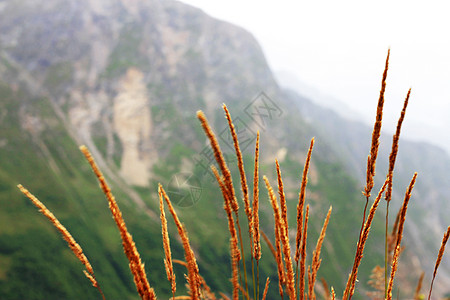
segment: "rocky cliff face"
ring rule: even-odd
[[[2,55],[6,61],[17,66],[19,73],[28,72],[34,84],[31,92],[39,94],[45,92],[68,120],[79,140],[93,147],[99,147],[94,141],[96,131],[103,131],[108,138],[106,149],[96,149],[107,153],[109,163],[112,156],[120,156],[119,168],[129,184],[148,186],[152,166],[158,156],[153,139],[163,129],[160,124],[152,124],[152,107],[170,102],[182,117],[192,113],[187,107],[203,108],[209,110],[221,102],[233,103],[243,99],[250,100],[263,88],[268,93],[274,94],[277,89],[259,46],[250,34],[230,24],[219,22],[194,9],[174,1],[112,1],[49,1],[42,6],[33,1],[9,1],[1,6],[0,39]],[[21,79],[3,76],[6,82],[15,83]],[[115,138],[122,147],[116,147]]]

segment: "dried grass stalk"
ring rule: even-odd
[[[397,237],[398,229],[402,207],[400,207],[395,219],[392,231],[390,235],[388,237],[388,255],[390,255],[394,250],[394,248],[397,242]]]
[[[278,188],[280,199],[280,207],[279,212],[281,211],[279,222],[280,232],[280,237],[283,244],[283,251],[286,269],[286,285],[289,292],[290,298],[294,297],[292,293],[295,293],[295,277],[294,273],[293,268],[290,245],[289,236],[287,212],[287,207],[284,190],[284,187],[281,174],[281,170],[277,159],[276,161],[277,179],[278,184]],[[277,202],[275,197],[275,203]]]
[[[203,290],[205,293],[206,298],[211,299],[215,299],[215,297],[214,293],[212,293],[211,289],[207,284],[203,276],[199,275],[200,284],[203,286]],[[173,263],[179,264],[187,268],[188,268],[188,264],[184,261],[176,259],[173,259]],[[190,299],[189,296],[188,299]],[[177,298],[176,296],[175,298]]]
[[[39,210],[54,226],[61,234],[63,238],[68,244],[68,245],[71,250],[81,263],[85,266],[86,270],[83,270],[83,272],[87,278],[91,281],[92,285],[98,290],[104,300],[105,298],[101,289],[95,277],[93,269],[89,261],[85,255],[80,245],[76,241],[70,233],[59,221],[50,210],[48,210],[46,206],[25,188],[20,184],[16,187],[28,198],[32,201],[32,202]]]
[[[373,177],[375,176],[375,168],[377,156],[378,155],[379,139],[381,132],[382,121],[384,101],[384,95],[386,86],[386,82],[387,74],[389,63],[390,49],[388,52],[385,64],[385,68],[383,73],[382,82],[377,108],[376,119],[373,130],[372,135],[372,140],[370,153],[368,157],[367,163],[366,184],[363,194],[368,198],[370,197],[372,189],[374,185]]]
[[[81,146],[80,149],[86,158],[98,179],[101,187],[108,201],[109,205],[114,221],[115,221],[120,233],[124,250],[129,262],[130,269],[133,275],[135,284],[139,294],[142,299],[157,299],[153,289],[149,285],[143,264],[132,237],[127,228],[121,212],[109,187],[104,177],[86,146]]]
[[[301,247],[301,254],[300,269],[299,288],[299,292],[300,300],[304,300],[305,288],[305,283],[306,261],[306,250],[307,238],[307,234],[309,215],[309,205],[307,205],[306,210],[305,216],[305,220],[303,228]]]
[[[269,284],[270,282],[269,277],[267,277],[265,286],[263,294],[262,300],[265,300],[267,295]]]
[[[320,257],[321,249],[326,233],[326,231],[329,221],[332,210],[332,209],[331,205],[330,207],[325,220],[319,237],[317,242],[316,247],[313,253],[313,257],[311,267],[311,280],[309,286],[309,299],[313,300],[316,298],[314,290],[315,283],[317,275],[317,273],[320,267],[321,261]]]
[[[194,253],[190,245],[188,235],[183,225],[180,221],[172,205],[170,200],[162,186],[159,183],[159,189],[168,206],[170,212],[173,218],[178,231],[180,237],[182,241],[185,254],[185,258],[188,266],[188,280],[190,291],[191,299],[200,299],[200,278],[198,266],[195,257]]]
[[[252,205],[253,209],[252,213],[253,213],[252,217],[253,231],[253,244],[254,242],[253,251],[253,256],[258,262],[261,257],[260,231],[259,224],[259,166],[259,132],[258,130],[255,148],[255,164],[254,168],[253,191],[253,201]]]
[[[395,247],[393,258],[392,260],[391,273],[390,279],[388,284],[387,295],[386,299],[392,300],[393,279],[394,277],[397,269],[398,267],[398,263],[400,250],[400,246],[399,245]]]
[[[164,207],[163,197],[161,187],[159,187],[158,192],[160,204],[160,215],[162,231],[163,245],[165,256],[164,263],[168,280],[171,284],[171,289],[173,297],[175,297],[176,287],[176,279],[175,274],[173,269],[172,256],[170,246],[170,241],[168,232],[167,221],[165,214]]]
[[[211,166],[211,168],[218,182],[221,189],[224,200],[224,209],[226,212],[228,221],[228,225],[230,233],[232,239],[238,240],[237,237],[237,233],[231,207],[231,201],[227,192],[223,177],[224,176],[220,177],[220,176],[217,169],[213,166]],[[238,248],[236,253],[239,262],[241,256]]]
[[[245,172],[243,160],[241,151],[239,146],[239,142],[237,136],[234,124],[233,125],[232,119],[228,110],[225,104],[223,104],[223,108],[225,112],[226,118],[227,119],[233,141],[237,159],[238,159],[238,167],[240,176],[241,186],[243,194],[243,198],[244,202],[245,210],[249,225],[249,228],[251,228],[252,220],[252,210],[250,206],[248,191],[248,187]],[[250,229],[250,235],[252,232]]]
[[[232,296],[233,294],[233,300],[238,300],[239,298],[239,293],[240,287],[238,277],[238,263],[239,259],[237,253],[239,252],[238,245],[237,241],[235,237],[230,238],[230,248],[232,263],[232,279],[233,291]]]
[[[398,229],[397,234],[396,245],[394,249],[390,278],[388,285],[387,292],[387,298],[388,300],[392,299],[392,292],[394,279],[398,264],[401,248],[400,246],[403,234],[404,224],[406,217],[406,213],[408,206],[409,201],[411,197],[412,190],[414,186],[417,177],[417,173],[415,173],[407,189],[401,210],[400,212]]]
[[[281,298],[283,298],[283,285],[285,284],[286,280],[285,270],[284,265],[282,259],[281,243],[280,230],[281,232],[279,222],[275,221],[274,225],[275,235],[275,255],[277,266],[279,281],[279,290]],[[266,183],[266,186],[268,186],[269,199],[275,197],[272,189],[265,175],[263,178]],[[264,237],[269,245],[270,241],[267,238],[263,232]],[[276,206],[277,208],[273,210],[279,212],[278,205],[277,203]]]
[[[224,177],[225,186],[226,186],[229,197],[231,201],[231,205],[233,209],[233,211],[237,212],[239,207],[236,199],[235,194],[234,188],[232,182],[231,173],[226,163],[216,137],[210,126],[206,117],[202,111],[198,111],[197,116],[201,123],[201,125],[205,133],[209,140],[215,156],[216,161]]]
[[[297,206],[297,225],[296,246],[295,261],[298,263],[300,256],[300,244],[301,240],[303,223],[304,205],[305,201],[306,187],[308,180],[307,176],[308,174],[311,157],[313,147],[315,142],[314,138],[312,138],[303,170],[301,186],[299,194],[299,200]]]
[[[450,225],[447,229],[446,233],[444,235],[440,248],[437,259],[435,265],[433,276],[430,286],[430,292],[429,290],[428,300],[432,299],[431,298],[432,291],[434,282],[436,276],[437,270],[439,266],[443,256],[445,249],[445,247],[450,235]]]
[[[288,235],[288,227],[287,208],[283,182],[282,180],[281,171],[278,160],[276,158],[275,162],[276,164],[277,178],[278,186],[278,190],[280,201],[281,221],[282,221],[283,235]]]
[[[273,245],[267,236],[262,230],[261,233],[263,237],[263,238],[267,244],[272,254],[276,261],[277,257],[276,251]]]
[[[286,266],[286,285],[289,297],[292,300],[296,299],[296,294],[294,278],[294,273],[292,264],[290,247],[288,233],[287,225],[282,218],[280,214],[280,210],[278,206],[277,200],[275,196],[272,188],[266,176],[263,177],[266,184],[274,213],[276,228],[278,227],[281,241],[282,241],[284,258]]]
[[[230,298],[228,296],[221,292],[219,292],[219,293],[224,300],[230,300]]]
[[[179,264],[187,268],[188,266],[186,262],[178,259],[173,259],[173,263]]]
[[[247,272],[245,264],[244,250],[243,246],[241,230],[238,213],[239,206],[236,198],[231,176],[231,174],[227,166],[225,161],[221,150],[216,137],[211,128],[208,122],[206,117],[202,111],[198,111],[197,116],[201,123],[203,129],[209,140],[215,156],[215,158],[224,177],[224,182],[231,205],[236,217],[235,221],[237,226],[239,240],[243,266],[244,274],[244,279],[246,290],[248,290],[247,285]],[[249,234],[252,235],[252,228],[249,223]],[[241,257],[238,258],[241,260]]]
[[[402,124],[406,113],[406,109],[408,104],[411,91],[411,89],[409,89],[406,97],[404,103],[397,125],[395,135],[394,133],[391,152],[389,158],[389,164],[388,175],[387,175],[389,179],[388,184],[386,191],[385,197],[386,201],[390,201],[392,196],[393,176],[393,172],[398,151],[398,146]]]
[[[354,264],[351,272],[349,276],[343,296],[343,300],[347,300],[347,299],[351,298],[354,292],[356,279],[357,279],[358,269],[363,256],[364,247],[368,237],[373,219],[382,195],[387,185],[387,180],[386,180],[380,190],[371,208],[367,219],[364,225],[361,233],[361,237],[359,241],[355,256]]]
[[[274,224],[275,230],[275,240],[276,260],[278,269],[279,285],[279,289],[281,297],[282,299],[283,297],[283,287],[286,283],[286,276],[285,269],[283,261],[283,253],[281,250],[281,234],[280,232],[281,230],[278,224]]]

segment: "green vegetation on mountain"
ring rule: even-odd
[[[61,0],[52,0],[39,7],[32,1],[10,0],[0,12],[0,299],[97,299],[98,295],[83,275],[81,267],[57,233],[15,187],[21,183],[40,199],[70,231],[84,249],[92,264],[107,299],[136,299],[135,288],[115,225],[108,211],[107,203],[78,147],[84,143],[91,149],[112,188],[145,264],[150,282],[162,300],[171,295],[164,269],[157,187],[160,182],[166,187],[187,230],[199,264],[200,272],[214,291],[230,292],[229,236],[220,188],[208,169],[214,159],[194,112],[204,110],[217,134],[234,178],[238,178],[236,159],[225,130],[227,125],[220,107],[222,101],[228,104],[231,114],[250,135],[249,143],[243,151],[246,173],[252,174],[255,131],[261,132],[261,173],[275,183],[276,175],[274,159],[278,157],[285,182],[290,224],[294,223],[302,170],[309,140],[315,135],[317,143],[313,155],[307,198],[312,213],[308,243],[309,260],[324,218],[331,204],[333,209],[322,254],[323,262],[319,275],[338,291],[342,291],[352,264],[364,202],[361,189],[371,129],[350,123],[298,96],[285,93],[279,89],[256,41],[248,32],[229,24],[215,20],[197,10],[174,1],[147,1],[137,4],[139,9],[118,0],[91,1],[83,0],[70,5]],[[406,241],[412,243],[411,256],[423,255],[427,267],[434,258],[446,209],[440,209],[443,199],[450,194],[442,175],[448,165],[448,158],[433,147],[417,144],[401,144],[395,197],[400,199],[412,171],[425,169],[424,186],[417,185],[417,203],[411,203],[411,225],[429,229],[417,230]],[[378,243],[383,237],[384,221],[376,217],[360,271],[357,297],[364,299],[370,272],[375,265],[383,263],[384,249]],[[277,297],[275,263],[267,246],[263,243],[263,261],[260,266],[261,278],[271,277],[270,300]],[[260,183],[261,227],[273,241],[273,215],[264,185]],[[183,259],[183,248],[176,236],[175,224],[169,220],[173,258]],[[184,266],[175,266],[179,291],[183,293]],[[387,156],[384,151],[377,170],[383,179]],[[189,178],[189,187],[177,185],[177,178]],[[439,217],[433,225],[427,221],[436,211]],[[262,104],[276,105],[265,111]],[[428,245],[419,245],[416,240],[426,240]],[[240,189],[235,179],[235,189],[240,196]],[[131,165],[135,167],[132,173],[125,168]],[[432,161],[437,156],[441,166]]]

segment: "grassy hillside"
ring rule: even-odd
[[[0,154],[1,162],[0,220],[1,224],[0,235],[0,294],[6,299],[57,299],[96,298],[96,294],[82,275],[80,266],[71,254],[65,243],[38,212],[35,207],[18,192],[16,186],[19,182],[26,186],[47,205],[76,237],[95,265],[106,294],[110,298],[121,298],[125,299],[134,297],[133,282],[127,271],[128,267],[120,246],[120,238],[108,213],[107,206],[100,191],[76,144],[52,111],[47,99],[34,99],[30,101],[23,101],[29,96],[20,91],[15,91],[3,85],[0,87],[1,109],[4,114],[1,122],[2,130]],[[144,218],[138,222],[133,222],[131,217],[130,226],[138,232],[142,231],[149,232],[149,221]],[[139,216],[139,212],[131,204],[123,207],[124,213]],[[123,194],[117,191],[119,197],[126,198]],[[155,237],[158,230],[154,230]]]
[[[96,292],[81,273],[81,267],[58,235],[29,202],[17,191],[16,184],[22,183],[50,208],[84,248],[93,265],[107,298],[111,299],[135,297],[133,284],[121,246],[120,239],[107,208],[107,204],[77,146],[59,119],[54,115],[47,99],[36,99],[32,101],[20,101],[29,95],[5,86],[1,86],[2,111],[7,111],[2,120],[5,130],[2,136],[3,145],[0,149],[1,165],[1,205],[0,264],[2,268],[0,275],[0,293],[11,299],[36,299],[96,297]],[[339,165],[322,162],[319,157],[313,157],[313,163],[316,167],[317,180],[309,186],[314,199],[309,200],[314,215],[309,237],[309,249],[311,253],[323,218],[330,204],[335,210],[332,216],[321,275],[337,289],[341,289],[344,282],[342,274],[347,273],[354,253],[348,241],[357,238],[357,226],[362,206],[356,182],[349,177]],[[201,187],[201,195],[195,205],[178,208],[180,216],[187,228],[199,262],[201,272],[213,289],[219,291],[227,291],[231,288],[228,279],[231,273],[228,251],[228,232],[225,228],[227,223],[217,183],[197,165],[192,170]],[[162,298],[169,290],[169,285],[163,280],[164,274],[159,223],[136,209],[132,201],[115,186],[114,191],[146,265],[151,283]],[[169,155],[156,166],[154,171],[157,175],[150,189],[137,189],[148,205],[157,215],[156,192],[157,182],[169,183],[173,175],[180,172],[184,160],[191,159],[195,152],[175,143],[168,146]],[[287,180],[289,215],[291,222],[295,222],[295,208],[303,164],[298,156],[289,156],[280,165]],[[273,239],[273,218],[264,186],[260,184],[261,193],[262,229]],[[275,262],[264,244],[260,278],[269,276],[276,281]],[[275,181],[274,163],[266,163],[261,166],[264,173]],[[381,257],[371,254],[367,269],[361,273],[361,278],[367,277],[373,263]],[[248,174],[252,173],[253,158],[250,153],[244,156]],[[174,241],[173,246],[174,257],[183,258],[181,246]],[[238,178],[237,167],[231,165],[233,175]],[[277,289],[270,289],[271,297],[276,297]],[[173,234],[175,229],[173,223],[168,222]],[[181,272],[177,278],[184,278]]]

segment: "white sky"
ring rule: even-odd
[[[225,1],[209,0],[182,0],[184,2],[200,8],[212,16],[241,26],[251,32],[262,46],[272,70],[289,71],[305,83],[348,104],[352,109],[360,114],[369,122],[373,121],[387,49],[391,48],[390,67],[388,77],[385,112],[385,125],[395,124],[408,88],[413,87],[408,114],[404,126],[404,132],[409,138],[424,139],[442,144],[450,152],[450,61],[450,1],[399,1],[391,0],[365,1],[361,0],[325,1],[296,1],[280,0],[276,1],[232,0]]]

